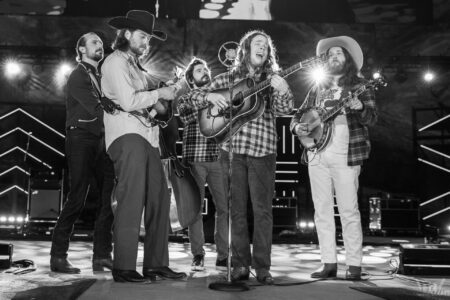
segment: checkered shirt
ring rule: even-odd
[[[217,160],[219,150],[217,145],[214,140],[205,138],[200,132],[198,122],[198,111],[199,107],[193,106],[189,100],[191,96],[191,92],[179,98],[178,101],[177,106],[180,118],[184,125],[183,136],[182,156],[184,160],[191,163],[194,162],[211,162]]]
[[[362,165],[364,160],[366,160],[369,156],[371,146],[369,136],[368,126],[375,124],[377,117],[377,111],[374,92],[372,88],[369,88],[360,95],[358,97],[363,104],[364,108],[360,111],[352,110],[347,107],[345,109],[349,130],[349,142],[347,162],[348,166]],[[290,128],[293,133],[294,127],[298,124],[305,109],[316,106],[317,101],[318,87],[313,87],[308,93],[303,103],[293,117],[291,121]],[[344,88],[342,95],[347,95],[349,90],[348,88]],[[364,83],[365,81],[360,82]]]
[[[264,112],[261,116],[246,123],[240,129],[234,136],[232,141],[234,153],[243,154],[254,157],[262,157],[271,154],[276,153],[277,136],[276,129],[276,115],[280,115],[289,114],[293,109],[293,95],[290,89],[286,93],[282,95],[270,88],[269,92],[264,95],[266,103]],[[217,89],[228,88],[230,73],[226,72],[215,77],[208,88],[201,90],[193,91],[191,99],[194,105],[202,107],[208,104],[206,98],[208,93]],[[236,71],[233,76],[234,77],[233,84],[235,84],[246,78],[250,78],[249,73]],[[220,145],[223,150],[229,151],[229,141]],[[256,74],[253,78],[258,83],[261,74]]]

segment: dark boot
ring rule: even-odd
[[[321,278],[323,279],[328,278],[332,278],[337,276],[337,263],[324,263],[323,269],[321,271],[315,272],[311,274],[311,278]]]
[[[73,274],[78,274],[80,273],[80,269],[73,266],[70,261],[66,258],[63,258],[51,256],[50,263],[50,267],[51,271],[55,272]]]
[[[360,281],[361,279],[361,266],[352,266],[350,265],[347,270],[346,272],[345,279],[347,280],[356,281]]]
[[[111,270],[113,269],[113,260],[110,258],[93,258],[92,263],[92,268],[94,272],[100,272],[105,271],[104,268]]]
[[[175,272],[168,267],[166,266],[167,267],[147,268],[143,268],[143,273],[144,277],[154,281],[156,280],[156,277],[160,277],[164,279],[181,279],[188,276],[187,275],[187,274],[183,272]]]
[[[141,283],[146,281],[146,279],[136,271],[134,270],[125,270],[113,269],[112,271],[112,275],[115,282],[128,282]]]

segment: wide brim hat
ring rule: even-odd
[[[132,10],[127,12],[126,16],[120,16],[112,18],[108,23],[111,26],[116,29],[137,29],[141,30],[145,32],[151,36],[162,41],[166,41],[167,37],[166,33],[154,29],[154,25],[155,19],[154,15],[146,11],[142,10]]]
[[[359,72],[363,65],[364,58],[362,50],[358,43],[352,38],[347,36],[336,36],[338,37],[333,37],[320,40],[317,45],[316,51],[316,55],[319,56],[326,52],[333,47],[340,47],[345,48],[353,59]]]

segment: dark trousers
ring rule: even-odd
[[[94,178],[100,192],[98,200],[100,203],[95,223],[93,255],[94,258],[107,258],[111,257],[112,245],[112,230],[113,216],[111,208],[111,194],[114,184],[114,171],[112,162],[106,153],[103,139],[83,129],[76,128],[67,130],[66,139],[66,155],[69,171],[69,192],[65,204],[56,224],[52,238],[51,255],[57,257],[67,257],[70,238],[76,221],[84,207],[92,178]]]
[[[113,195],[117,201],[114,224],[114,269],[125,270],[136,270],[136,265],[139,233],[142,216],[144,210],[145,235],[144,244],[144,257],[143,268],[150,268],[168,266],[168,244],[170,199],[167,183],[160,158],[159,150],[150,145],[151,144],[138,134],[126,134],[116,139],[109,148],[108,152],[114,164],[115,173],[117,177],[116,187]]]
[[[250,267],[251,264],[255,269],[265,269],[269,271],[271,264],[272,229],[273,225],[272,203],[275,187],[275,180],[276,158],[275,154],[268,155],[263,157],[255,157],[239,154],[233,154],[232,173],[231,183],[232,187],[231,213],[232,249],[232,262],[235,267]],[[253,260],[251,255],[248,231],[247,212],[247,204],[249,191],[251,200],[254,218],[253,247]],[[225,171],[229,169],[229,161],[228,152],[221,150],[220,160]]]

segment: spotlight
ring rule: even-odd
[[[374,72],[372,76],[375,80],[380,78],[381,77],[381,73],[379,71],[375,71],[377,72]]]
[[[17,76],[22,72],[22,68],[20,64],[16,61],[14,60],[10,60],[6,62],[5,67],[5,74],[9,79],[13,78]]]
[[[306,228],[307,227],[307,223],[302,221],[302,222],[299,223],[301,229],[302,228]]]
[[[5,222],[7,221],[7,217],[5,216],[1,216],[0,218],[0,222],[4,223]]]
[[[25,219],[21,216],[19,216],[16,218],[16,222],[18,223],[22,223],[24,220]]]
[[[315,224],[314,226],[314,222],[308,222],[308,227],[310,228],[314,228]]]
[[[61,63],[56,72],[54,76],[54,81],[59,88],[61,88],[66,84],[68,77],[70,73],[73,69],[72,65],[68,63]]]
[[[450,225],[448,225],[447,228],[448,231],[450,231]]]
[[[10,216],[8,219],[8,222],[13,223],[15,222],[15,217],[14,216]]]
[[[435,76],[435,74],[430,71],[428,71],[424,74],[423,78],[426,82],[430,82],[434,80]]]
[[[71,71],[72,71],[73,67],[68,63],[62,63],[59,67],[59,68],[57,72],[57,76],[61,76],[63,77],[68,76]]]
[[[324,81],[326,77],[326,73],[323,67],[318,67],[316,68],[315,68],[310,71],[310,75],[313,81],[317,84],[319,84]]]

